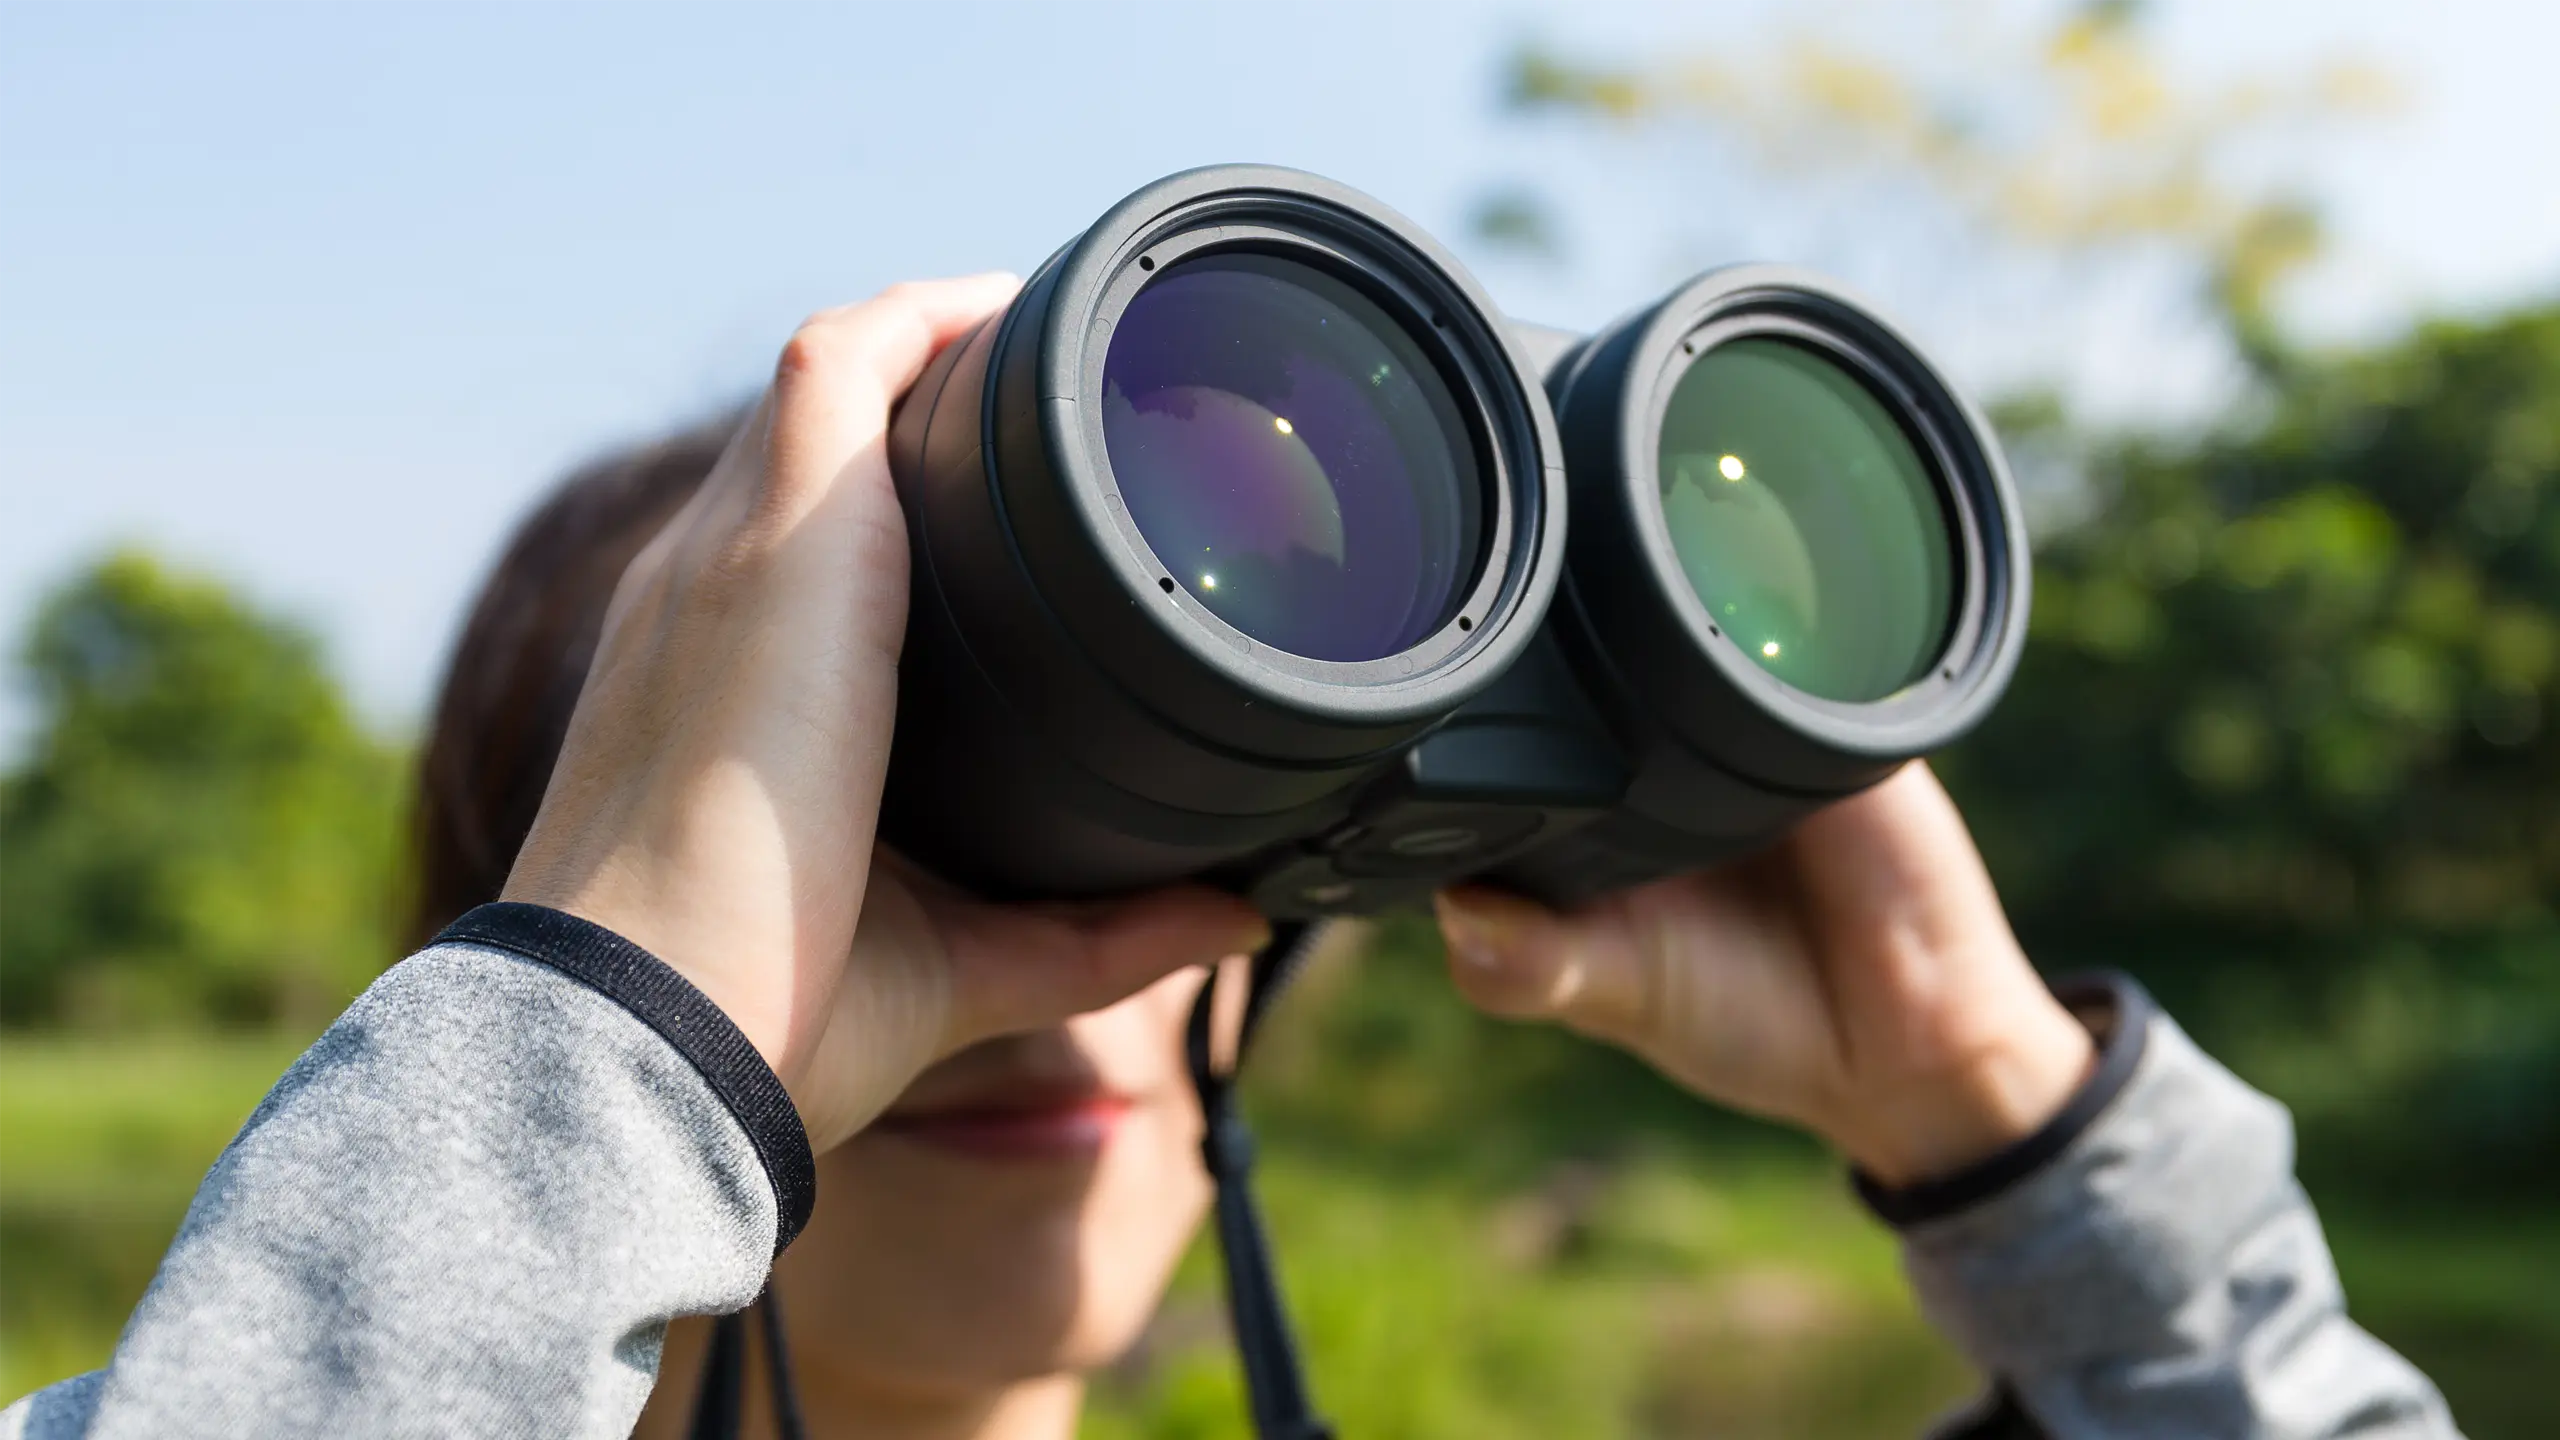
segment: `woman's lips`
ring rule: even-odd
[[[874,1123],[876,1130],[939,1149],[986,1159],[1031,1160],[1090,1157],[1100,1151],[1132,1107],[1128,1098],[1107,1093],[1080,1092],[1074,1094],[953,1104],[911,1112],[890,1112]]]

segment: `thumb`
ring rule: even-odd
[[[1435,908],[1446,945],[1453,982],[1473,1005],[1505,1018],[1554,1020],[1600,1038],[1628,1041],[1650,1008],[1649,967],[1623,916],[1607,904],[1572,915],[1560,915],[1530,900],[1482,888],[1462,887],[1437,894]]]
[[[1169,974],[1258,949],[1269,938],[1269,924],[1243,901],[1202,887],[1190,886],[1160,890],[1068,915],[978,907],[954,929],[952,947],[957,983],[955,1027],[970,1039],[1033,1030],[1112,1005]]]

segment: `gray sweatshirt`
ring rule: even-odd
[[[726,1018],[664,965],[597,926],[529,906],[490,906],[378,980],[281,1079],[210,1171],[107,1367],[25,1396],[0,1416],[0,1440],[196,1436],[627,1436],[651,1388],[668,1320],[748,1305],[815,1197],[806,1141],[778,1083]],[[2456,1437],[2446,1406],[2422,1375],[2350,1321],[2316,1217],[2294,1178],[2289,1117],[2202,1054],[2127,984],[2075,997],[2104,1044],[2098,1076],[2052,1126],[1966,1174],[1900,1193],[1860,1187],[1900,1234],[1926,1312],[1993,1380],[1993,1397],[1941,1433],[1990,1437]]]

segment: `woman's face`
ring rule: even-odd
[[[979,1043],[928,1068],[879,1122],[819,1160],[819,1203],[806,1230],[778,1264],[778,1289],[800,1345],[794,1361],[812,1389],[956,1395],[1107,1363],[1133,1343],[1201,1216],[1210,1192],[1197,1155],[1202,1123],[1180,1049],[1183,1026],[1203,973],[1186,969],[1115,1005],[1051,1029]]]

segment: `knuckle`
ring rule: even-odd
[[[1456,984],[1469,999],[1492,1014],[1515,1019],[1543,1018],[1553,1010],[1555,998],[1551,980],[1543,967],[1526,962],[1518,954],[1462,954],[1451,968]]]
[[[888,286],[869,302],[856,310],[867,331],[882,342],[903,342],[924,337],[932,331],[929,319],[938,287],[934,282],[902,281]]]
[[[783,347],[777,365],[778,374],[783,377],[826,373],[840,360],[844,346],[840,324],[832,314],[821,313],[803,321],[795,330]]]
[[[879,388],[879,372],[885,368],[884,357],[923,343],[931,329],[912,297],[901,298],[901,291],[913,292],[913,284],[901,284],[864,304],[818,313],[803,321],[783,347],[777,369],[778,380],[810,379],[832,388],[862,385],[862,392]]]

